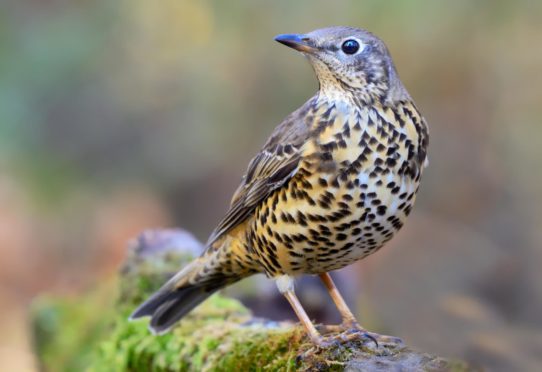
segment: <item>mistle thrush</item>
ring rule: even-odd
[[[400,80],[385,44],[376,36],[365,30],[346,27],[331,27],[304,34],[278,35],[275,40],[300,52],[307,57],[316,73],[319,83],[319,91],[277,127],[258,154],[250,161],[246,173],[232,199],[229,210],[212,233],[203,254],[179,272],[135,311],[131,318],[151,316],[150,329],[157,333],[165,332],[181,318],[217,290],[256,273],[263,273],[276,281],[279,290],[289,301],[314,343],[324,345],[328,342],[315,328],[294,293],[294,277],[304,274],[319,275],[341,313],[344,327],[354,327],[368,338],[375,339],[358,324],[334,285],[328,272],[342,268],[377,251],[399,230],[412,209],[423,170],[427,162],[428,131],[427,124]]]

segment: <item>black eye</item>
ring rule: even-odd
[[[346,54],[352,54],[356,53],[359,49],[360,45],[359,44],[356,40],[350,39],[343,42],[342,47],[341,47],[343,52]]]

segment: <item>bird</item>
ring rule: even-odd
[[[379,250],[402,227],[414,204],[423,172],[428,163],[427,150],[429,141],[428,126],[400,79],[387,47],[381,39],[365,29],[339,26],[314,30],[305,34],[282,34],[275,37],[276,41],[306,56],[320,84],[317,93],[281,122],[249,164],[239,186],[233,195],[229,209],[210,235],[204,253],[177,273],[133,312],[130,319],[150,316],[149,329],[156,334],[162,334],[214,292],[249,276],[262,273],[276,282],[277,288],[290,304],[312,342],[319,347],[329,346],[339,336],[325,336],[318,331],[296,296],[294,281],[300,275],[318,275],[343,319],[339,329],[354,331],[362,338],[376,342],[378,334],[367,331],[356,319],[336,287],[329,273],[358,261]]]

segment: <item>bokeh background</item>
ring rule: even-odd
[[[113,275],[125,255],[126,242],[145,228],[183,226],[204,241],[225,210],[247,164],[279,121],[309,98],[318,87],[312,71],[302,57],[272,41],[277,33],[302,32],[329,25],[362,26],[374,32],[388,43],[402,79],[429,122],[431,133],[430,161],[414,213],[402,232],[384,250],[349,269],[346,285],[355,286],[357,309],[361,322],[404,338],[411,345],[446,356],[456,356],[502,370],[539,370],[542,362],[542,51],[542,1],[308,1],[256,1],[120,0],[116,1],[10,0],[0,3],[0,258],[0,364],[8,370],[35,370],[26,313],[32,297],[41,292],[78,293]]]

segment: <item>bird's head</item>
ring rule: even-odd
[[[383,98],[392,93],[407,94],[398,78],[394,65],[386,46],[379,38],[366,30],[348,27],[331,27],[316,30],[306,34],[288,34],[278,35],[275,40],[301,52],[308,58],[316,73],[320,84],[320,92],[326,95],[334,95],[347,93],[368,99],[377,97]]]

